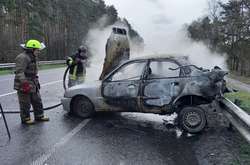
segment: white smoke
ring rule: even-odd
[[[185,55],[190,57],[191,62],[199,66],[210,69],[215,66],[219,66],[224,69],[227,69],[226,60],[225,55],[221,55],[216,53],[211,52],[202,42],[195,42],[188,38],[186,31],[183,27],[183,25],[188,24],[209,12],[207,10],[208,6],[207,0],[191,0],[187,1],[179,0],[172,1],[160,0],[140,0],[136,1],[130,0],[123,1],[109,0],[104,1],[109,4],[113,4],[118,10],[118,12],[122,17],[126,17],[132,25],[139,33],[144,39],[145,43],[145,51],[139,54],[132,51],[132,57],[136,57],[141,56],[159,54],[170,54]]]
[[[177,56],[188,56],[191,63],[196,65],[200,67],[203,67],[209,69],[213,68],[215,66],[219,66],[224,69],[227,70],[226,59],[226,55],[224,54],[220,54],[213,52],[211,52],[207,46],[204,43],[200,42],[196,42],[192,40],[187,36],[187,33],[185,29],[177,30],[173,32],[166,35],[155,34],[158,36],[158,40],[155,41],[148,45],[149,44],[146,45],[145,50],[143,53],[139,54],[134,54],[131,56],[139,56],[152,55],[163,54]]]
[[[105,27],[108,18],[105,14],[101,19],[99,19],[97,23],[89,30],[85,43],[87,45],[88,49],[88,50],[92,56],[90,60],[91,60],[91,68],[95,68],[95,73],[90,72],[92,73],[87,72],[87,79],[98,79],[100,74],[101,74],[102,69],[105,56],[105,45],[108,38],[111,32],[111,26]]]
[[[91,59],[91,68],[95,68],[96,73],[88,73],[87,71],[87,79],[98,79],[101,73],[104,61],[105,55],[105,47],[107,40],[109,37],[112,31],[112,27],[117,26],[125,29],[128,30],[128,28],[122,21],[118,21],[113,24],[114,25],[106,26],[108,20],[108,16],[107,15],[103,15],[97,22],[98,23],[94,24],[92,28],[90,28],[89,32],[88,32],[86,40],[84,44],[87,45],[89,51],[92,56]]]
[[[134,42],[130,42],[131,50],[131,58],[139,57],[143,56],[152,55],[162,54],[178,56],[188,56],[190,61],[197,66],[202,67],[209,69],[217,65],[224,69],[228,70],[227,69],[225,58],[225,55],[221,55],[216,53],[211,52],[202,42],[194,42],[187,36],[187,32],[183,28],[180,30],[173,30],[168,32],[164,32],[160,30],[154,33],[151,42],[145,44],[145,48],[143,52],[135,51],[137,50],[136,45],[133,45]],[[115,26],[126,28],[125,25],[119,22],[109,26],[105,27],[106,23],[108,19],[107,16],[104,16],[89,30],[85,44],[87,45],[89,50],[92,55],[91,60],[91,67],[94,67],[95,72],[91,71],[87,72],[87,79],[98,79],[101,73],[104,61],[105,55],[105,46],[108,38],[111,33],[112,27]]]
[[[130,0],[119,2],[111,0],[105,0],[107,1],[111,1],[122,15],[126,17],[132,25],[144,39],[145,43],[144,48],[144,52],[139,53],[138,51],[134,51],[138,47],[131,42],[131,48],[131,58],[150,55],[165,54],[181,56],[183,55],[188,56],[191,62],[197,66],[209,69],[215,66],[219,66],[222,68],[227,70],[226,59],[226,55],[223,55],[212,52],[201,42],[193,42],[187,35],[187,31],[183,26],[187,23],[189,23],[205,14],[204,11],[207,7],[207,1],[205,0],[184,2],[179,0],[172,2],[167,2],[164,0],[150,1],[152,0],[142,0],[134,1]],[[88,33],[86,43],[93,57],[91,59],[91,65],[96,68],[95,78],[97,79],[102,70],[105,54],[105,45],[108,38],[111,33],[111,30],[114,25],[106,27],[108,16],[103,16],[91,29]],[[116,23],[116,26],[122,26],[124,29],[124,24]],[[180,4],[184,3],[185,7]]]

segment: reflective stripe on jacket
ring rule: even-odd
[[[66,64],[70,67],[69,74],[69,79],[73,80],[77,80],[78,78],[83,77],[84,79],[86,72],[86,68],[84,64],[80,60],[78,61],[77,62],[78,54],[76,54],[72,56],[67,58]]]

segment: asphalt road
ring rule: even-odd
[[[216,128],[209,128],[199,135],[184,134],[180,129],[172,125],[164,126],[162,119],[171,120],[173,117],[145,114],[121,113],[99,113],[94,118],[85,120],[68,115],[62,110],[62,106],[45,113],[50,117],[51,121],[44,123],[37,123],[32,126],[25,126],[20,124],[20,119],[19,115],[7,115],[7,119],[12,137],[9,142],[2,119],[0,117],[0,164],[5,165],[26,165],[30,164],[35,165],[89,165],[128,165],[132,164],[141,165],[150,165],[154,164],[159,165],[212,165],[229,164],[234,160],[238,159],[237,141],[242,139],[237,133],[228,131],[226,127],[220,126]],[[65,68],[39,71],[40,81],[42,85],[41,93],[45,108],[58,103],[64,92],[62,85],[62,77]],[[13,89],[13,75],[0,76],[0,101],[3,106],[4,110],[18,110],[18,104],[16,95]],[[87,70],[89,80],[97,79],[96,68]]]

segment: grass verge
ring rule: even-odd
[[[9,69],[7,70],[0,70],[0,75],[5,75],[13,73],[13,71]]]
[[[245,144],[240,144],[240,158],[245,161],[244,164],[250,164],[250,146]]]
[[[237,159],[236,159],[230,164],[233,165],[249,165],[250,163],[250,145],[246,142],[243,140],[238,142],[238,150]],[[230,99],[230,100],[234,102],[236,98],[237,99],[240,100],[240,104],[239,106],[249,114],[250,114],[250,93],[242,91],[237,91],[239,92],[234,92],[226,94],[225,96]]]
[[[234,92],[226,94],[225,96],[233,102],[236,100],[234,99],[238,99],[240,101],[240,105],[239,106],[249,114],[250,114],[250,93],[242,91],[237,91],[239,92]]]
[[[58,68],[66,67],[66,64],[52,64],[50,65],[46,64],[48,65],[44,64],[46,65],[41,65],[39,66],[39,70],[44,70]],[[14,70],[12,69],[0,69],[0,75],[2,75],[13,74],[14,72]]]
[[[234,160],[231,164],[232,165],[249,165],[250,163],[250,146],[248,144],[241,141],[240,143],[239,141],[239,153],[238,158]]]

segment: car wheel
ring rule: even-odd
[[[90,117],[94,114],[95,110],[94,112],[94,107],[91,101],[87,98],[83,96],[78,96],[73,100],[72,109],[73,114],[74,114],[82,118],[86,118]]]
[[[181,110],[178,117],[180,126],[186,131],[190,133],[198,133],[202,131],[205,128],[207,120],[206,122],[206,118],[205,113],[201,108],[195,106],[191,106],[189,107],[185,107],[182,109]]]

